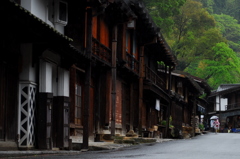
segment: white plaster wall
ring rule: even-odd
[[[220,111],[225,111],[225,106],[227,105],[228,101],[228,99],[226,98],[221,98],[220,105],[221,103],[220,107]],[[214,110],[219,111],[219,96],[216,96],[216,109]]]
[[[70,84],[69,86],[70,80],[69,81],[70,77],[69,71],[66,70],[62,68],[58,68],[58,96],[62,96],[69,97],[69,90]]]
[[[52,64],[49,63],[45,61],[41,60],[40,61],[39,76],[40,80],[39,78],[39,92],[53,93],[52,92]]]
[[[33,14],[35,15],[44,21],[46,20],[47,9],[46,5],[47,7],[47,4],[45,0],[31,0],[33,1],[32,4],[32,12],[31,10],[32,14]]]
[[[21,0],[21,6],[26,9],[34,15],[42,20],[48,24],[53,27],[59,32],[63,34],[64,34],[64,25],[63,25],[56,23],[52,23],[48,18],[49,11],[49,7],[51,7],[52,0]]]
[[[32,9],[31,4],[32,6],[32,0],[21,0],[21,6],[26,9],[27,9],[30,13]]]
[[[36,16],[44,21],[45,21],[46,17],[47,1],[45,0],[21,0],[21,6],[28,10],[29,11]]]
[[[36,83],[36,67],[33,66],[32,63],[33,65],[32,58],[32,43],[26,43],[21,45],[21,64],[22,62],[21,71],[19,77],[21,81],[28,81]]]

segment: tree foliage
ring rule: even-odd
[[[220,30],[222,34],[229,42],[230,46],[234,51],[239,53],[240,51],[240,24],[238,24],[238,21],[231,16],[224,14],[214,14],[214,16],[217,22],[217,26]]]
[[[195,0],[201,2],[203,4],[204,8],[207,8],[210,13],[213,14],[225,14],[233,17],[239,21],[240,23],[240,1],[238,0]]]
[[[158,26],[160,27],[163,33],[165,33],[165,35],[169,35],[172,31],[172,27],[174,23],[173,19],[172,21],[172,16],[176,15],[179,13],[179,9],[185,2],[185,0],[142,0],[146,6],[150,13],[150,14],[157,25]]]
[[[205,59],[200,61],[198,66],[195,72],[191,72],[195,75],[208,81],[208,82],[213,88],[217,88],[220,84],[225,83],[236,83],[239,81],[240,73],[240,67],[239,69],[240,63],[240,59],[238,58],[233,50],[229,48],[227,44],[223,42],[220,42],[215,45],[212,49],[212,50],[215,54],[214,55],[211,59]]]
[[[240,0],[161,0],[143,0],[154,20],[161,29],[166,39],[178,61],[177,69],[187,72],[191,74],[207,80],[208,83],[214,88],[223,83],[236,83],[240,82],[239,78],[240,74],[240,64],[239,60],[240,54],[236,54],[240,51],[240,28],[239,24],[240,16]]]
[[[177,57],[179,65],[176,67],[181,70],[184,70],[192,65],[196,65],[196,62],[201,58],[205,59],[212,55],[211,49],[216,43],[225,41],[218,29],[216,27],[216,23],[214,17],[207,12],[206,9],[202,8],[202,4],[198,2],[190,0],[187,0],[185,4],[181,7],[179,15],[173,17],[175,23],[174,27],[174,31],[171,38],[176,40],[172,44],[172,50]]]

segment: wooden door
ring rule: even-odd
[[[74,123],[79,126],[82,126],[83,125],[82,120],[83,122],[83,102],[84,104],[83,98],[84,100],[83,96],[84,84],[83,80],[84,76],[81,72],[77,71],[76,71],[75,88],[75,114],[74,118],[75,116],[75,121]]]
[[[16,137],[17,131],[17,102],[18,82],[18,73],[16,67],[16,66],[11,65],[11,66],[5,62],[1,61],[0,62],[0,140],[9,140],[14,141]]]
[[[128,85],[124,84],[122,84],[122,119],[123,131],[124,129],[127,133],[129,131],[130,127],[130,87]]]

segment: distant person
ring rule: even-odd
[[[220,126],[220,123],[217,118],[213,123],[213,124],[215,131],[216,135],[218,131]]]

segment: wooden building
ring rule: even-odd
[[[239,93],[240,91],[240,85],[238,84],[223,84],[219,86],[217,90],[214,91],[213,90],[208,99],[209,103],[208,114],[208,119],[212,118],[210,117],[214,115],[215,115],[219,117],[220,125],[220,131],[223,132],[227,132],[228,129],[232,129],[232,132],[240,132],[240,103],[239,105],[240,97]],[[210,124],[210,120],[208,120],[209,126]]]
[[[29,2],[28,0],[5,0],[0,7],[1,12],[4,16],[3,38],[1,38],[0,47],[3,52],[0,57],[0,149],[11,149],[5,145],[12,144],[11,148],[26,149],[36,148],[43,149],[50,149],[54,148],[67,149],[71,148],[71,143],[76,141],[82,144],[82,148],[88,148],[89,141],[97,141],[118,135],[124,136],[131,132],[135,135],[142,136],[145,131],[151,131],[154,126],[159,125],[160,121],[165,120],[169,123],[170,117],[173,116],[173,124],[180,129],[182,123],[189,123],[195,103],[189,104],[190,95],[197,98],[200,92],[199,85],[190,82],[188,77],[181,78],[172,73],[176,65],[176,60],[160,31],[151,18],[143,4],[136,0],[83,0],[79,1],[71,0],[37,0]],[[168,123],[166,128],[160,130],[166,137],[169,133]],[[165,64],[160,74],[158,62]],[[182,90],[178,87],[179,81],[183,81]],[[173,95],[173,91],[178,93]],[[182,112],[183,116],[178,112]]]
[[[198,128],[200,123],[201,115],[205,115],[206,118],[206,116],[208,105],[207,98],[210,94],[211,89],[207,83],[203,80],[199,78],[193,76],[185,72],[180,71],[178,70],[174,70],[171,74],[172,82],[170,94],[171,99],[171,103],[170,114],[172,118],[172,123],[171,123],[174,127],[175,130],[171,132],[171,136],[175,137],[179,137],[179,135],[186,137],[187,135],[194,136],[196,132],[199,132]],[[160,69],[159,73],[162,75],[166,75],[165,74],[164,70]],[[200,97],[204,94],[206,94],[205,95],[204,99]]]
[[[163,61],[168,67],[175,68],[176,61],[160,32],[153,22],[144,6],[137,1],[127,1],[117,0],[115,1],[104,1],[100,3],[94,0],[90,6],[84,1],[78,2],[69,2],[69,22],[66,28],[66,35],[73,38],[75,48],[79,45],[88,56],[91,56],[91,60],[87,67],[82,67],[81,63],[77,63],[71,70],[71,105],[70,130],[73,140],[77,138],[83,142],[83,147],[87,147],[87,138],[92,141],[96,141],[101,140],[103,136],[126,135],[130,130],[141,135],[141,131],[150,128],[158,123],[161,115],[160,110],[155,108],[155,103],[158,99],[161,103],[165,103],[166,109],[169,103],[170,99],[166,91],[166,82],[157,75],[158,61]],[[71,16],[78,11],[80,17]],[[88,8],[86,13],[83,6]],[[81,91],[76,95],[77,90]],[[81,104],[77,103],[80,99]]]
[[[0,7],[0,11],[3,16],[4,25],[2,29],[2,36],[0,44],[1,51],[0,60],[0,72],[1,76],[0,81],[0,144],[1,149],[15,148],[24,149],[39,148],[50,149],[54,147],[65,148],[69,148],[69,122],[68,118],[70,101],[69,85],[70,73],[69,69],[71,65],[78,61],[77,59],[88,59],[82,53],[70,45],[71,39],[64,35],[64,28],[67,23],[66,15],[60,16],[59,11],[64,12],[67,5],[61,1],[55,1],[57,6],[61,5],[63,10],[53,6],[49,5],[50,1],[45,1],[39,0],[33,1],[19,0],[17,1],[5,0]],[[51,13],[55,15],[55,19],[47,15]],[[54,7],[55,12],[51,12]]]

